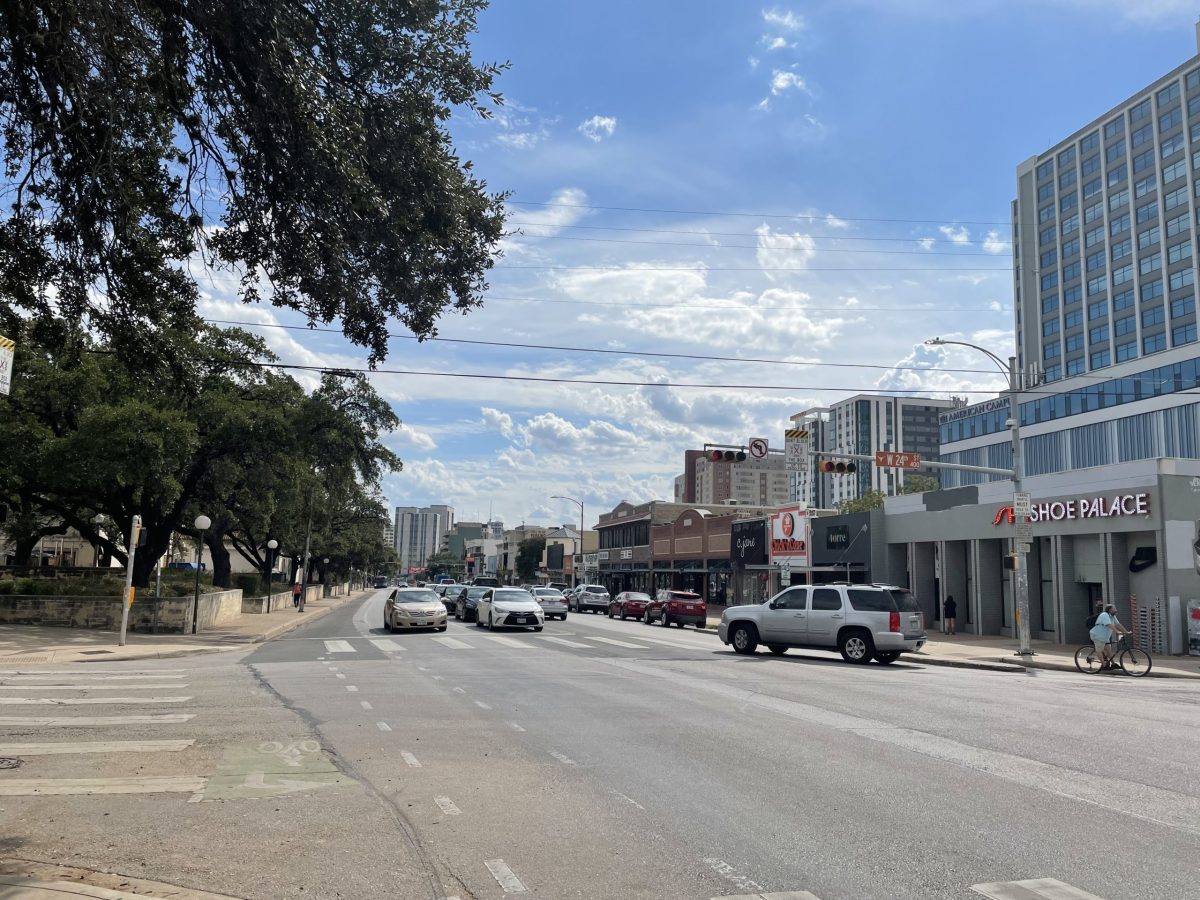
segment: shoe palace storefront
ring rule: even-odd
[[[1070,645],[1086,641],[1085,619],[1099,601],[1116,603],[1122,622],[1133,628],[1153,653],[1200,653],[1200,463],[1194,460],[1153,459],[1024,479],[1024,487],[1031,494],[1033,541],[1027,559],[1031,637]],[[1013,573],[1006,566],[1006,557],[1012,550],[1016,522],[1011,481],[995,482],[887,499],[885,506],[886,558],[872,567],[908,584],[922,601],[930,628],[940,627],[942,602],[950,595],[957,601],[959,632],[1014,636]]]

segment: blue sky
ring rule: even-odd
[[[550,495],[583,497],[590,521],[620,500],[668,499],[685,448],[761,435],[779,441],[789,414],[859,392],[901,387],[938,393],[997,390],[1002,384],[975,356],[921,347],[926,337],[959,335],[1008,356],[1013,346],[1007,215],[1017,166],[1195,54],[1195,6],[1175,0],[958,0],[848,0],[770,5],[724,0],[607,0],[603,3],[497,0],[480,18],[476,58],[513,63],[497,84],[507,101],[490,121],[458,116],[451,124],[457,147],[494,190],[511,191],[509,237],[483,310],[443,320],[439,337],[518,344],[516,348],[395,340],[384,368],[592,380],[746,385],[742,388],[626,387],[376,374],[373,379],[405,423],[388,441],[406,463],[384,486],[391,505],[451,503],[462,520],[494,514],[509,524],[577,521],[576,508]],[[338,335],[261,328],[284,361],[361,367],[366,356]],[[289,313],[234,305],[228,279],[207,283],[207,314],[227,320],[298,324]],[[530,344],[621,351],[607,354],[529,349]],[[647,352],[685,354],[696,359],[653,357]]]

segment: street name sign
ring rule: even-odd
[[[875,456],[875,465],[881,467],[891,467],[909,469],[919,468],[921,464],[921,454],[914,452],[876,451]]]

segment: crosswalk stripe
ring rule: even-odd
[[[632,643],[615,639],[596,636],[589,636],[589,639],[592,640],[626,648],[635,649],[649,649],[644,645]]]
[[[75,754],[133,752],[179,752],[195,744],[193,739],[178,740],[116,741],[0,744],[0,756],[13,757]]]
[[[379,649],[385,652],[400,652],[403,648],[395,639],[371,639],[370,643]]]
[[[1019,881],[984,883],[971,886],[971,890],[993,900],[1103,900],[1100,897],[1052,878],[1040,878]]]
[[[205,777],[191,776],[136,776],[130,777],[64,779],[28,779],[0,780],[0,796],[161,793],[194,793],[203,789],[208,781]]]
[[[343,640],[325,640],[324,643],[327,653],[354,653],[358,651],[347,641]]]
[[[167,697],[141,697],[105,696],[103,697],[66,698],[57,697],[47,698],[12,697],[0,697],[0,705],[47,705],[54,706],[99,705],[148,704],[159,704],[180,703],[192,700],[191,696]]]
[[[47,691],[88,690],[173,690],[186,688],[190,685],[186,683],[173,682],[160,684],[116,684],[110,685],[90,683],[50,684],[0,684],[0,690]]]
[[[153,714],[149,715],[111,716],[22,717],[0,717],[0,725],[52,727],[64,726],[69,727],[83,727],[134,724],[177,724],[186,722],[194,718],[195,714]]]
[[[719,642],[710,642],[710,646],[706,647],[700,644],[669,640],[639,634],[635,640],[648,642],[681,649],[694,650],[714,649],[719,646]]]
[[[489,636],[483,638],[486,640],[502,646],[524,649],[536,649],[536,642],[524,641],[512,637],[500,636]]]
[[[31,670],[27,669],[11,670],[0,670],[0,676],[9,677],[29,677],[40,678],[46,675],[70,675],[77,676],[86,673],[88,677],[99,676],[126,678],[163,677],[182,677],[182,674],[165,674],[169,673],[184,673],[190,670],[177,668],[156,670],[112,670],[102,669],[96,670],[87,667],[63,670]]]
[[[748,894],[732,896],[727,895],[711,899],[714,900],[821,900],[817,896],[807,891],[791,891],[787,892],[756,894]]]
[[[589,649],[593,649],[590,645],[562,638],[550,636],[543,636],[541,640],[549,641],[574,648]]]
[[[94,674],[90,671],[77,671],[49,672],[41,674],[24,673],[20,674],[9,674],[0,676],[0,682],[13,685],[37,684],[44,682],[48,684],[61,683],[66,680],[63,676],[70,676],[73,681],[85,676],[89,682],[165,680],[185,678],[185,674],[154,673],[134,674]]]
[[[432,639],[451,649],[474,649],[472,645],[458,639],[450,637],[439,636]]]

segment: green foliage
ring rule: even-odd
[[[881,490],[869,490],[857,498],[843,501],[839,504],[839,508],[842,513],[854,513],[865,512],[882,507],[886,496]]]
[[[521,582],[531,582],[536,576],[538,568],[545,550],[546,542],[544,537],[530,537],[519,542],[516,563],[516,573]]]
[[[921,493],[929,491],[935,491],[940,489],[940,485],[938,481],[935,477],[918,474],[914,472],[905,475],[905,480],[900,492],[902,494],[908,494]]]
[[[166,358],[178,345],[157,343],[162,333],[196,326],[194,267],[224,266],[239,274],[241,299],[300,310],[313,321],[340,321],[347,339],[369,348],[373,363],[386,357],[388,321],[393,317],[420,336],[432,335],[439,315],[478,306],[503,228],[503,203],[455,154],[445,123],[456,109],[486,117],[499,99],[491,85],[504,66],[475,64],[468,43],[485,0],[428,0],[394,3],[372,0],[316,0],[300,5],[261,0],[145,4],[96,0],[12,0],[0,5],[0,137],[7,178],[5,217],[0,222],[0,331],[9,334],[22,318],[35,322],[44,339],[61,338],[85,322],[130,361]]]

